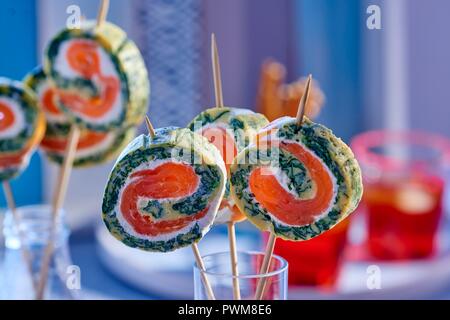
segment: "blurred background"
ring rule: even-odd
[[[450,228],[447,211],[450,200],[445,188],[448,178],[448,140],[450,136],[450,91],[447,87],[450,82],[450,45],[447,19],[450,3],[446,0],[163,0],[111,0],[108,19],[122,27],[142,50],[149,72],[152,89],[149,113],[157,127],[169,125],[185,126],[198,112],[215,102],[210,57],[210,33],[215,32],[219,47],[225,105],[250,108],[265,113],[272,119],[292,112],[301,96],[301,78],[311,73],[316,81],[310,114],[315,120],[333,129],[334,133],[352,146],[364,172],[365,198],[353,217],[332,231],[310,242],[298,244],[279,242],[275,251],[289,260],[290,266],[290,298],[450,298]],[[163,255],[150,255],[127,248],[110,237],[100,222],[100,206],[104,185],[112,163],[98,167],[76,170],[72,174],[65,206],[71,231],[69,245],[71,260],[81,268],[82,294],[89,298],[192,298],[192,259],[189,251]],[[59,30],[63,28],[69,15],[66,11],[70,5],[79,5],[83,17],[95,19],[99,2],[90,0],[18,0],[2,2],[0,13],[0,75],[19,80],[40,62],[47,42]],[[47,203],[52,196],[57,169],[37,152],[25,173],[11,183],[19,205]],[[240,249],[261,249],[263,240],[251,224],[243,223],[238,226],[238,244]],[[226,229],[218,226],[202,241],[202,254],[225,249]],[[374,19],[380,18],[380,28],[373,28]]]

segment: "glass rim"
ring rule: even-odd
[[[19,206],[15,208],[17,212],[20,216],[21,221],[25,223],[30,222],[34,220],[49,221],[53,221],[53,212],[52,205],[44,203],[42,204],[35,204]],[[61,224],[59,223],[65,224],[66,212],[64,208],[60,208],[57,216],[56,223]],[[8,216],[13,216],[12,211],[8,206],[4,212],[4,213],[10,215]],[[29,214],[34,213],[36,214]]]
[[[207,270],[203,270],[197,266],[197,262],[193,264],[194,270],[196,270],[200,273],[204,274],[208,276],[217,277],[222,277],[244,279],[252,279],[269,278],[283,273],[287,271],[288,267],[288,262],[282,257],[273,253],[272,258],[278,260],[281,264],[281,266],[275,270],[265,273],[238,275],[236,276],[230,273],[222,273],[212,272]],[[259,255],[264,257],[265,253],[266,252],[249,250],[250,251],[237,251],[238,258],[240,254],[251,255],[255,255],[253,256]],[[202,256],[202,260],[203,259],[210,257],[222,255],[226,254],[226,255],[230,256],[230,251],[220,251],[222,252],[217,252],[209,254]]]
[[[450,140],[441,135],[417,130],[405,130],[401,131],[389,130],[373,130],[358,134],[351,140],[351,146],[357,159],[363,164],[375,165],[386,170],[396,170],[404,165],[404,160],[395,158],[378,153],[372,150],[373,148],[380,147],[387,144],[393,144],[397,143],[404,144],[408,144],[412,146],[420,146],[435,150],[439,153],[434,158],[442,164],[446,164],[450,163]]]
[[[18,211],[33,211],[31,210],[40,211],[52,211],[52,205],[44,203],[42,204],[33,204],[29,205],[17,206],[15,209]],[[61,208],[59,209],[60,213],[65,212],[65,208]],[[11,209],[10,208],[6,208],[6,211],[11,211]]]

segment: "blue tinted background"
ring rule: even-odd
[[[3,1],[0,13],[0,43],[2,43],[2,48],[0,51],[0,76],[20,80],[24,77],[26,73],[33,69],[37,64],[36,60],[37,44],[36,4],[35,0],[21,0],[19,1]],[[42,200],[42,176],[40,155],[35,153],[32,158],[29,166],[23,174],[19,177],[11,182],[15,199],[18,205],[38,203]],[[1,193],[0,199],[2,207],[6,206],[3,193]]]
[[[319,82],[326,95],[326,103],[318,121],[332,128],[334,132],[348,142],[351,137],[363,129],[361,121],[363,110],[361,106],[360,85],[361,81],[360,76],[361,26],[366,14],[360,0],[331,1],[327,0],[316,0],[314,1],[294,1],[295,15],[294,22],[297,44],[298,74],[304,74],[311,73]]]

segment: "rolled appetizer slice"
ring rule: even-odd
[[[208,109],[199,114],[188,126],[191,130],[200,134],[207,138],[220,152],[225,163],[228,172],[231,165],[236,155],[252,142],[257,132],[269,123],[265,116],[247,109],[225,107]],[[230,197],[229,182],[228,178],[224,199],[221,204],[215,223],[239,222],[245,219],[245,217],[236,206],[233,199]]]
[[[330,229],[351,213],[359,203],[363,191],[360,168],[350,148],[332,133],[328,128],[305,119],[299,130],[295,118],[285,117],[275,121],[258,133],[257,142],[244,149],[236,158],[230,169],[231,173],[231,194],[240,210],[261,230],[268,231],[284,239],[298,241],[311,239]]]
[[[51,40],[46,51],[44,70],[53,82],[58,94],[57,104],[70,118],[81,126],[94,131],[108,131],[112,129],[125,128],[138,124],[142,121],[147,109],[150,89],[147,71],[142,57],[137,47],[118,26],[106,22],[97,28],[95,21],[86,21],[80,29],[64,29]]]
[[[8,180],[19,174],[28,164],[30,155],[39,144],[44,134],[45,128],[45,118],[43,113],[37,106],[37,102],[36,97],[29,88],[18,82],[3,78],[0,78],[0,176],[0,180]]]
[[[44,111],[47,122],[47,127],[40,146],[50,160],[60,164],[63,162],[67,143],[71,125],[67,117],[58,107],[56,103],[57,90],[51,85],[41,67],[38,67],[25,78],[24,82],[36,93],[39,103],[39,107]],[[82,128],[73,164],[74,167],[84,167],[104,163],[118,156],[121,151],[135,136],[135,128],[128,129],[118,129],[107,132],[98,132]]]
[[[219,151],[201,136],[187,129],[169,128],[157,129],[154,137],[142,135],[134,139],[120,155],[109,177],[103,199],[103,219],[110,232],[119,240],[129,246],[149,251],[166,252],[190,245],[199,241],[212,225],[225,190],[226,170]]]

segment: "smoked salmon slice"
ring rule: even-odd
[[[58,90],[58,96],[60,101],[64,106],[73,111],[87,117],[96,119],[105,117],[111,109],[119,95],[120,85],[119,80],[115,77],[107,76],[103,75],[100,66],[100,59],[98,51],[98,45],[91,41],[79,40],[74,40],[69,46],[67,50],[66,57],[69,65],[75,71],[86,78],[91,80],[95,77],[99,83],[100,91],[100,96],[90,98],[86,98],[77,93],[67,92],[64,90]]]
[[[219,150],[224,161],[228,172],[229,172],[229,168],[232,162],[237,154],[237,149],[236,144],[234,138],[225,128],[217,127],[207,127],[200,132],[205,137]]]
[[[62,116],[62,113],[56,105],[55,102],[56,96],[55,98],[56,92],[55,88],[47,87],[43,90],[41,101],[41,105],[44,109],[44,111],[52,115]],[[43,79],[46,77],[40,69],[38,71]],[[37,87],[34,84],[33,88]]]
[[[285,142],[280,144],[280,148],[289,152],[302,163],[308,170],[310,174],[310,178],[316,185],[316,191],[312,199],[299,199],[285,189],[276,178],[274,175],[264,174],[262,168],[257,168],[251,172],[249,181],[250,185],[250,189],[261,204],[278,219],[283,222],[290,225],[305,225],[310,224],[328,208],[333,197],[333,181],[329,172],[320,160],[307,151],[299,144]]]
[[[74,70],[81,74],[84,78],[90,79],[95,76],[101,74],[100,63],[100,58],[98,52],[98,46],[95,42],[91,41],[83,40],[73,40],[70,44],[67,50],[66,56],[69,66]]]
[[[142,234],[154,236],[164,233],[176,231],[185,227],[194,220],[202,218],[207,213],[207,208],[194,215],[176,219],[156,220],[149,215],[141,215],[137,203],[140,197],[144,197],[152,200],[169,199],[192,196],[192,195],[198,187],[199,179],[192,167],[184,164],[168,162],[153,169],[149,169],[136,172],[129,176],[134,180],[124,189],[121,201],[121,210],[126,220],[133,225],[136,231]]]

